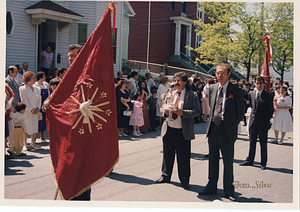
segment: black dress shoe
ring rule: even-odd
[[[24,153],[22,153],[18,155],[16,156],[26,156],[26,154]]]
[[[238,164],[241,166],[253,166],[253,163],[248,162],[250,161],[245,161],[245,162]]]
[[[228,199],[231,201],[236,202],[236,197],[235,199],[234,195],[229,195],[224,197]]]
[[[204,190],[199,192],[198,195],[208,195],[217,194],[217,191],[210,190],[206,188]]]
[[[156,180],[156,183],[168,183],[171,181],[169,180],[168,180],[162,176],[160,179]]]
[[[261,165],[261,169],[264,170],[266,170],[266,166],[265,165]]]
[[[9,155],[5,155],[5,160],[15,159],[14,158],[14,157]]]
[[[188,183],[182,183],[182,187],[186,190],[190,188],[190,184]]]

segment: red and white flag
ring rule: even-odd
[[[270,92],[271,87],[270,83],[270,79],[269,64],[271,60],[271,47],[269,42],[270,38],[270,36],[269,34],[263,38],[262,41],[265,42],[266,42],[266,46],[265,55],[264,61],[262,69],[261,76],[263,76],[265,80],[265,84],[264,89],[265,90],[268,92]]]
[[[56,180],[62,198],[69,200],[81,194],[92,186],[91,185],[109,173],[118,160],[119,156],[116,102],[114,79],[112,40],[110,4],[106,9],[105,13],[102,19],[83,47],[78,55],[69,68],[66,74],[53,94],[49,102],[50,108],[47,113],[47,122],[50,144],[50,152]]]

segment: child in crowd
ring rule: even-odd
[[[17,112],[11,115],[14,125],[13,137],[14,143],[7,151],[11,156],[12,156],[15,151],[16,156],[23,156],[27,154],[23,153],[22,152],[22,145],[25,138],[26,135],[27,137],[27,131],[24,114],[25,112],[26,104],[22,103],[23,102],[18,102],[15,108]]]
[[[156,119],[156,103],[157,91],[153,89],[152,91],[152,95],[151,96],[147,101],[148,106],[149,108],[149,112],[150,126],[152,131],[156,131],[155,127],[156,125],[155,121]]]
[[[133,111],[131,115],[129,124],[133,126],[133,131],[134,129],[133,135],[135,136],[139,136],[144,135],[139,131],[139,127],[144,125],[143,113],[142,111],[143,103],[141,102],[140,101],[141,94],[138,90],[133,96],[133,101],[132,99],[133,105]]]

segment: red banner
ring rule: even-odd
[[[271,60],[271,51],[269,41],[270,37],[269,33],[268,35],[264,37],[262,41],[265,42],[266,42],[266,46],[265,55],[264,61],[262,69],[261,76],[263,76],[265,80],[265,84],[264,89],[265,90],[270,93],[271,86],[270,83],[270,76],[269,67],[269,63]]]
[[[115,89],[114,80],[113,55],[111,27],[111,12],[109,7],[107,7],[104,16],[78,55],[69,68],[64,77],[53,94],[49,103],[50,107],[47,113],[47,122],[50,144],[50,153],[57,183],[62,197],[67,200],[77,196],[89,189],[92,184],[106,175],[113,167],[117,163],[119,155]]]

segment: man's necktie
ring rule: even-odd
[[[178,115],[174,113],[172,113],[172,117],[175,121],[177,119]],[[181,93],[182,92],[177,92],[177,93],[180,98]]]
[[[258,106],[259,98],[259,92],[257,92],[256,97],[256,108]]]
[[[19,86],[17,82],[16,83],[15,79],[13,79],[13,82],[17,89],[19,88]]]
[[[224,88],[220,87],[219,90],[219,94],[218,96],[216,105],[213,118],[213,121],[217,126],[220,125],[221,122],[222,110],[223,94],[222,89]]]

